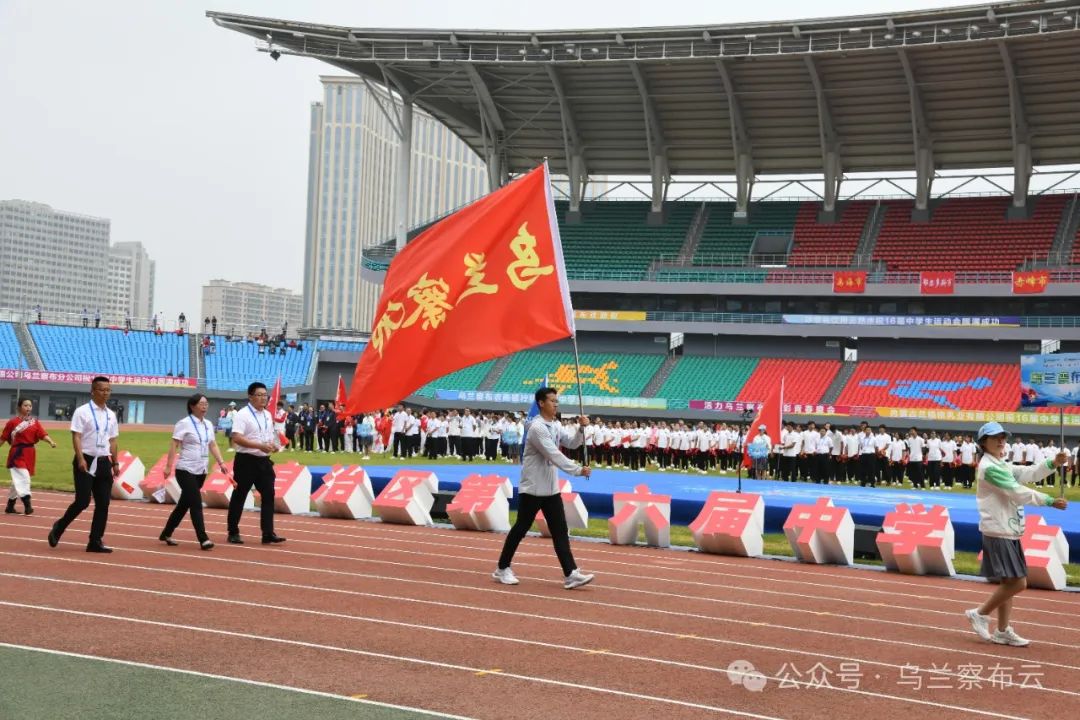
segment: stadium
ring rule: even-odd
[[[251,37],[271,59],[312,58],[386,89],[445,124],[486,161],[492,192],[546,161],[557,178],[555,206],[581,353],[567,340],[492,359],[433,380],[402,401],[414,409],[526,412],[538,387],[552,385],[574,405],[580,381],[585,413],[608,420],[705,422],[744,427],[781,381],[783,420],[972,434],[987,421],[1000,420],[1016,435],[1072,449],[1080,436],[1080,403],[1062,410],[1021,401],[1020,355],[1080,351],[1080,4],[1050,1],[746,25],[534,31],[366,29],[208,12],[216,25]],[[309,517],[283,515],[279,527],[300,547],[277,574],[258,547],[241,554],[264,564],[218,593],[224,603],[261,602],[284,589],[304,597],[268,610],[281,634],[270,654],[281,668],[251,673],[247,680],[359,703],[357,713],[381,704],[389,717],[510,717],[517,697],[555,717],[668,716],[818,717],[933,708],[944,717],[1049,717],[1077,707],[1077,562],[1080,557],[1080,517],[1074,507],[1045,517],[1061,525],[1070,593],[1027,592],[1016,606],[1038,649],[1022,661],[1038,688],[1021,681],[1021,656],[975,643],[960,613],[985,591],[981,585],[924,576],[770,561],[776,548],[739,558],[575,541],[575,549],[619,595],[602,596],[601,583],[581,603],[536,580],[551,570],[548,540],[531,538],[521,547],[533,594],[512,598],[480,575],[472,585],[460,579],[493,563],[501,539],[477,533],[462,541],[443,529],[359,523],[341,530]],[[97,373],[113,377],[113,401],[128,425],[171,425],[191,392],[205,393],[213,411],[243,399],[249,381],[280,382],[289,403],[332,403],[368,345],[368,336],[305,327],[275,355],[251,341],[202,334],[77,327],[14,313],[0,325],[0,395],[32,398],[43,419],[64,420]],[[617,471],[574,485],[594,519],[616,515],[611,498],[642,483],[669,496],[671,524],[689,526],[712,490],[734,490],[730,472],[689,479]],[[764,530],[784,533],[789,510],[827,494],[850,509],[855,522],[878,527],[892,505],[939,500],[883,487],[876,496],[799,484],[764,509]],[[426,228],[399,225],[398,235],[365,250],[357,274],[381,283],[397,254]],[[151,502],[120,509],[115,537],[137,554],[163,510]],[[264,652],[268,629],[227,623],[205,639],[222,653]],[[972,495],[948,493],[958,550],[979,550]],[[109,582],[105,567],[57,584],[57,602],[91,612],[79,589]],[[34,531],[4,525],[11,574],[30,573],[32,559],[15,558]],[[219,569],[145,555],[135,561],[194,578]],[[473,472],[514,472],[452,463],[433,468],[456,491]],[[318,486],[344,459],[298,457]],[[366,468],[376,492],[393,483],[396,466]],[[26,642],[79,653],[35,626]],[[180,622],[195,625],[178,594],[164,601]],[[410,196],[408,171],[393,177],[399,206]],[[41,514],[62,510],[62,495],[42,493]],[[6,603],[15,612],[36,590],[30,581]],[[225,672],[209,661],[176,662],[195,673]],[[994,662],[1016,673],[998,687],[989,673]],[[148,659],[134,644],[120,661]],[[369,641],[348,645],[340,628]],[[769,492],[760,477],[748,492]]]

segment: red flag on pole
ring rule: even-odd
[[[426,383],[451,372],[519,350],[573,336],[574,320],[546,164],[448,217],[423,232],[396,255],[386,275],[369,342],[357,365],[347,403],[348,414],[358,414],[391,406]]]
[[[339,373],[339,376],[335,400],[335,405],[337,409],[343,408],[347,402],[347,394],[345,385],[342,377]]]
[[[281,400],[282,396],[282,388],[280,374],[275,381],[267,406],[267,409],[270,413],[276,425],[284,423],[288,414],[283,410],[279,411],[278,404]],[[278,432],[278,438],[279,444],[284,448],[287,444],[287,439],[284,433]]]
[[[779,438],[782,426],[782,416],[784,381],[783,377],[780,384],[774,388],[759,410],[747,434],[743,450],[743,466],[749,468],[753,464],[749,452],[749,446],[760,433],[759,426],[765,425],[765,432],[770,439],[770,444],[775,444]]]

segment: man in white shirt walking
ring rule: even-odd
[[[263,544],[283,543],[286,539],[274,533],[274,519],[275,473],[270,455],[280,450],[274,430],[272,418],[266,408],[268,397],[266,386],[260,382],[252,382],[248,388],[249,405],[238,413],[233,429],[233,438],[237,446],[233,472],[236,485],[230,500],[227,519],[228,543],[243,544],[239,529],[239,523],[247,496],[253,487],[260,493],[260,526]]]
[[[71,427],[74,454],[73,465],[75,498],[62,517],[53,524],[48,536],[49,547],[56,547],[65,530],[88,506],[92,496],[95,505],[86,552],[111,553],[113,549],[104,545],[103,538],[107,523],[109,506],[114,476],[119,474],[119,465],[115,462],[118,452],[117,448],[118,426],[116,414],[106,406],[111,393],[111,383],[107,377],[97,376],[91,382],[91,402],[78,407],[72,416]]]

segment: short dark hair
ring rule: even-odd
[[[558,390],[551,387],[543,386],[536,390],[534,396],[535,400],[538,405],[547,399],[550,394],[558,394]]]
[[[195,393],[189,397],[186,404],[188,413],[191,414],[194,408],[199,402],[207,396],[200,393]]]
[[[99,375],[94,377],[91,382],[92,387],[100,382],[111,383],[110,379],[108,377]]]
[[[33,402],[32,398],[21,396],[17,398],[16,407],[17,408],[21,407],[24,402]]]
[[[247,387],[247,392],[248,396],[252,396],[257,390],[262,389],[266,390],[266,385],[260,382],[253,382]]]

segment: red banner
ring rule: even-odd
[[[920,274],[920,290],[921,294],[953,294],[955,290],[955,272],[951,271],[922,271]]]
[[[396,255],[387,272],[369,343],[358,362],[349,396],[348,413],[357,414],[389,407],[426,383],[454,371],[520,350],[572,336],[573,316],[546,164],[448,217],[423,232]]]
[[[1050,275],[1048,270],[1036,270],[1038,271],[1013,272],[1012,288],[1014,294],[1035,294],[1043,292],[1049,284],[1050,280]]]
[[[833,273],[833,293],[864,293],[866,286],[866,277],[867,273],[864,271],[842,271]]]

